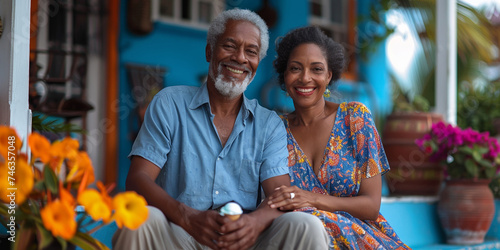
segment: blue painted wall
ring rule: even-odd
[[[132,63],[166,67],[168,71],[165,77],[165,86],[180,85],[199,85],[199,77],[208,73],[208,64],[205,60],[206,31],[160,22],[155,22],[153,31],[146,35],[137,35],[130,33],[126,25],[126,11],[127,1],[122,1],[121,12],[119,46],[119,64],[120,64],[118,105],[117,109],[119,118],[119,149],[117,190],[123,190],[126,177],[130,163],[127,157],[132,145],[135,133],[138,129],[137,115],[135,111],[136,105],[132,97],[131,88],[125,69],[125,64]],[[272,62],[275,57],[275,40],[294,28],[308,25],[309,9],[309,2],[305,0],[269,0],[270,5],[275,8],[278,13],[278,19],[274,26],[270,28],[270,44],[267,57],[260,64],[255,78],[246,91],[246,97],[255,98],[264,106],[279,111],[288,111],[293,110],[292,102],[277,85]],[[382,44],[382,49],[372,56],[365,62],[359,61],[359,83],[341,81],[339,85],[340,100],[358,100],[363,102],[377,115],[382,103],[387,101],[387,73],[385,59],[385,51]],[[245,8],[257,11],[262,7],[263,1],[230,0],[226,2],[228,8]],[[358,0],[359,12],[366,13],[368,4],[374,0]]]

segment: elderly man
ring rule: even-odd
[[[145,197],[149,205],[149,218],[136,232],[126,229],[118,230],[113,238],[113,249],[265,249],[327,249],[328,237],[319,219],[304,213],[284,213],[267,205],[267,201],[260,203],[258,198],[261,186],[266,196],[270,195],[278,186],[290,184],[287,162],[288,153],[285,128],[277,114],[262,107],[254,100],[248,99],[242,94],[256,74],[259,63],[266,55],[269,37],[267,27],[259,16],[249,10],[233,9],[222,13],[212,22],[207,35],[206,59],[209,64],[209,76],[206,83],[200,87],[178,86],[168,87],[157,94],[149,106],[141,129],[130,153],[131,164],[126,183],[127,189],[136,191]],[[231,200],[239,203],[246,212],[235,222],[221,215],[215,210]]]

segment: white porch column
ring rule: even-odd
[[[15,0],[0,0],[0,15],[3,25],[3,33],[0,38],[0,125],[7,125],[15,127],[20,137],[25,141],[31,127],[28,100],[29,78],[29,52],[30,30],[30,0],[25,0],[21,1]]]
[[[456,33],[457,29],[456,10],[457,5],[456,0],[436,0],[437,9],[436,14],[437,21],[436,38],[437,53],[436,70],[436,112],[442,114],[444,118],[447,122],[455,125],[457,117],[457,84],[456,67],[457,45],[456,41],[457,37]]]

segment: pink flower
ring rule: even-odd
[[[500,153],[500,147],[498,142],[495,138],[491,138],[488,131],[481,133],[470,128],[464,129],[442,122],[437,122],[432,125],[430,131],[421,138],[414,141],[422,151],[429,155],[431,160],[443,162],[449,168],[454,168],[454,171],[447,171],[457,174],[464,174],[457,177],[460,178],[492,178],[488,176],[491,171],[486,171],[487,169],[491,170],[491,166],[484,164],[488,162],[496,169],[495,173],[500,171],[500,165],[497,164],[496,160]],[[479,176],[472,176],[477,175],[475,171],[471,172],[465,167],[465,161],[474,161],[475,166],[478,170]],[[478,151],[482,156],[479,160],[477,155]],[[460,171],[455,171],[460,167]]]

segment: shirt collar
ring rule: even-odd
[[[211,105],[209,103],[209,97],[208,93],[207,82],[205,82],[197,91],[193,97],[193,98],[189,106],[190,109],[196,109],[205,104]],[[251,113],[253,117],[256,106],[254,103],[249,101],[243,93],[242,112],[245,121],[249,116]]]
[[[202,85],[197,91],[193,97],[189,106],[190,109],[196,109],[203,105],[204,104],[209,104],[209,98],[207,86],[206,87],[207,83],[206,82],[202,84]]]

